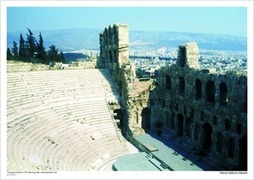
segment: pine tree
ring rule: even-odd
[[[11,53],[10,48],[7,48],[7,60],[13,59],[11,58],[13,57]]]
[[[27,36],[27,41],[28,49],[29,57],[33,58],[37,49],[36,44],[36,40],[32,32],[29,28],[27,28],[28,30],[29,35],[28,33]]]
[[[19,49],[19,55],[20,59],[24,59],[28,57],[26,44],[24,39],[22,35],[23,34],[20,34]]]
[[[37,43],[37,50],[38,52],[36,57],[41,60],[42,60],[43,63],[47,63],[45,61],[46,57],[46,53],[43,43],[43,39],[41,33],[39,35],[39,43]]]
[[[59,55],[60,60],[62,63],[66,63],[65,56],[64,58],[64,53],[61,51]]]
[[[17,44],[14,40],[13,42],[13,46],[12,50],[13,56],[17,58],[18,56],[18,49]]]
[[[59,62],[60,59],[58,55],[58,49],[56,49],[55,45],[51,45],[49,48],[48,53],[47,57],[48,55],[48,60],[52,62],[55,61],[55,62]]]

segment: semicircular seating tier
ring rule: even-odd
[[[97,170],[102,166],[111,161],[119,157],[129,153],[125,140],[116,126],[112,113],[108,105],[109,101],[118,101],[118,95],[108,70],[87,69],[81,70],[41,71],[7,73],[7,167],[9,171],[45,170],[46,171],[66,171]]]

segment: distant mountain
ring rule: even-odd
[[[137,46],[138,46],[138,44],[157,49],[163,47],[173,47],[177,48],[180,44],[182,44],[193,41],[197,42],[200,49],[218,50],[229,51],[246,51],[247,49],[247,38],[242,37],[238,37],[226,35],[211,34],[199,33],[190,33],[168,32],[146,32],[144,31],[140,32],[134,31],[136,32],[130,32],[130,45]]]
[[[170,48],[172,47],[177,49],[178,45],[193,41],[197,42],[200,49],[218,50],[229,51],[247,51],[247,38],[234,36],[213,34],[197,33],[164,32],[135,31],[130,31],[129,35],[130,41],[130,49],[139,48],[145,49],[146,48],[153,49],[157,49],[163,47]],[[43,30],[41,31],[44,42],[44,46],[47,48],[53,44],[60,50],[65,51],[70,51],[84,49],[95,50],[99,50],[99,34],[103,30],[93,29],[67,29],[63,30]],[[19,43],[19,39],[20,33],[22,33],[24,38],[26,38],[27,31],[22,32],[9,33],[7,35],[7,46],[11,48],[13,45],[13,41]],[[32,31],[37,39],[40,31]]]
[[[38,41],[39,37],[38,38],[40,31],[44,40],[44,45],[46,49],[51,45],[55,45],[57,49],[64,51],[80,50],[81,49],[98,50],[99,48],[99,36],[100,30],[92,29],[65,29],[61,30],[45,30],[39,31],[35,30],[31,30]],[[24,32],[20,32],[8,33],[7,36],[7,43],[8,47],[12,47],[13,45],[13,41],[15,41],[19,44],[20,33],[22,33],[23,37],[26,38],[26,36],[27,32],[25,30]]]

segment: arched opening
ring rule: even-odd
[[[225,122],[225,130],[228,131],[231,129],[231,124],[230,120],[226,119],[225,120],[224,124]]]
[[[168,75],[166,75],[166,90],[171,90],[171,77]]]
[[[237,123],[237,127],[236,130],[237,134],[241,134],[242,132],[242,127],[241,123]]]
[[[180,77],[179,80],[179,93],[180,95],[184,95],[185,87],[185,81],[183,77]]]
[[[114,117],[115,119],[119,119],[120,122],[118,124],[117,122],[118,128],[123,129],[124,124],[123,119],[123,113],[121,109],[116,109],[112,112],[114,112]]]
[[[191,120],[188,116],[185,121],[185,130],[186,136],[191,137],[190,125],[191,123],[190,124]]]
[[[142,111],[141,115],[142,117],[142,127],[146,132],[150,130],[150,109],[148,108],[144,108]]]
[[[206,101],[208,102],[215,103],[215,83],[212,81],[207,81],[206,86]]]
[[[217,135],[217,139],[216,148],[217,152],[222,152],[223,144],[223,137],[222,133],[218,132]]]
[[[238,168],[239,170],[243,170],[247,171],[247,167],[248,161],[247,163],[248,157],[247,142],[247,137],[246,135],[240,139],[239,142],[239,155]]]
[[[196,121],[195,125],[194,138],[196,141],[199,141],[199,134],[200,126]]]
[[[203,126],[203,134],[202,139],[203,137],[202,144],[204,149],[208,151],[212,150],[211,149],[212,141],[212,134],[213,130],[212,132],[212,127],[209,123],[205,123]]]
[[[182,136],[183,134],[183,124],[184,118],[182,114],[178,114],[177,116],[178,130],[177,128],[178,132],[177,131],[178,136]]]
[[[166,110],[164,120],[164,124],[166,128],[169,128],[169,112],[167,111]]]
[[[171,113],[171,123],[170,121],[171,125],[171,128],[174,129],[175,127],[175,122],[174,124],[175,118],[175,112],[173,110]]]
[[[216,126],[217,126],[218,122],[218,117],[217,116],[213,116],[213,125]]]
[[[228,97],[227,98],[228,94],[227,85],[226,84],[222,82],[221,84],[220,82],[220,92],[219,97],[220,101],[220,105],[227,105]]]
[[[235,143],[232,137],[230,138],[229,139],[227,145],[227,151],[228,149],[227,154],[228,157],[233,159],[234,157]]]
[[[195,90],[196,94],[195,92],[196,99],[201,99],[202,95],[202,83],[198,78],[195,82]]]

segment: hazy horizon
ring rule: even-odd
[[[18,32],[25,32],[29,28],[33,30],[43,31],[71,29],[95,29],[102,30],[110,25],[117,23],[124,23],[129,25],[129,31],[169,32],[198,33],[215,34],[219,34],[242,37],[247,37],[247,8],[243,7],[60,7],[7,7],[7,33]]]

